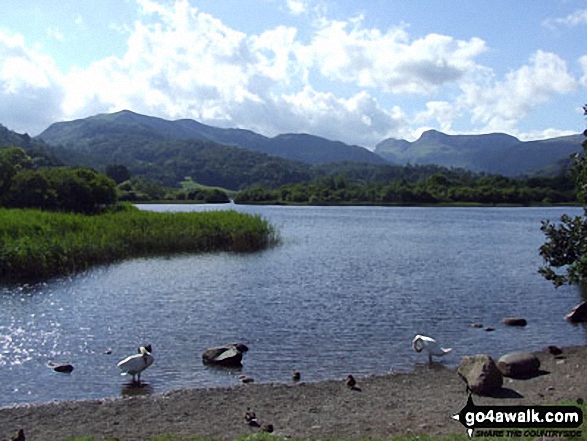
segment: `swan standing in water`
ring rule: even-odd
[[[151,354],[152,349],[150,345],[139,347],[139,353],[128,357],[120,361],[117,365],[122,371],[121,375],[132,375],[132,382],[140,385],[141,381],[140,380],[141,372],[153,364],[154,358]],[[135,381],[135,376],[138,376],[138,381]]]
[[[413,350],[419,353],[423,351],[427,352],[429,360],[429,363],[432,363],[432,356],[436,356],[438,357],[443,356],[452,351],[452,348],[444,348],[439,345],[437,341],[430,337],[420,335],[416,335],[412,343]]]

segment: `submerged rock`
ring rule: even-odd
[[[502,324],[508,326],[522,326],[522,327],[527,325],[527,323],[526,319],[518,317],[507,317],[502,319]]]
[[[57,372],[64,373],[71,373],[74,369],[73,365],[69,364],[61,363],[48,362],[48,366]]]

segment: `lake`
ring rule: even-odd
[[[142,209],[161,211],[197,211],[229,208],[262,215],[278,228],[282,244],[268,250],[251,254],[221,253],[138,259],[93,269],[71,277],[58,278],[42,284],[0,287],[0,406],[56,400],[89,399],[163,392],[179,388],[239,385],[238,375],[245,374],[260,382],[290,382],[292,369],[299,369],[305,382],[411,370],[427,361],[426,356],[412,352],[411,341],[415,334],[428,334],[455,351],[440,361],[447,367],[457,367],[462,356],[485,352],[496,358],[512,350],[538,350],[550,345],[586,344],[585,327],[568,324],[562,317],[582,299],[577,287],[555,288],[536,272],[542,261],[537,250],[544,241],[539,221],[582,213],[580,208],[316,207],[242,206],[232,205],[141,205]],[[208,347],[237,341],[249,345],[242,370],[215,369],[202,365],[201,354]],[[143,375],[144,388],[129,388],[128,377],[121,377],[116,363],[145,343],[152,343],[155,362]],[[505,316],[521,316],[529,321],[525,328],[507,328],[499,323]],[[70,374],[58,374],[46,366],[49,361],[73,363],[75,370]],[[496,328],[492,333],[469,326],[474,321]]]

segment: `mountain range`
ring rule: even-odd
[[[423,133],[419,139],[413,142],[389,138],[377,144],[374,152],[392,163],[401,165],[410,164],[434,164],[447,167],[464,168],[474,172],[483,172],[493,174],[500,174],[512,177],[531,174],[556,174],[569,164],[571,155],[582,151],[581,145],[583,138],[580,134],[543,140],[524,142],[510,135],[499,133],[476,135],[448,135],[435,130],[430,130]]]
[[[492,174],[501,174],[512,177],[531,174],[555,174],[568,165],[570,155],[582,151],[580,134],[537,141],[524,142],[510,135],[499,133],[476,135],[450,135],[434,130],[425,131],[419,139],[413,142],[391,138],[382,141],[376,145],[373,151],[366,148],[307,134],[284,134],[269,138],[249,130],[209,126],[190,119],[182,119],[174,121],[143,115],[125,110],[116,113],[102,114],[78,120],[54,123],[36,138],[54,146],[59,145],[74,152],[86,151],[93,140],[107,136],[127,136],[151,140],[198,140],[233,146],[290,160],[311,164],[324,164],[336,162],[379,164],[414,165],[433,164],[449,168],[453,167]]]
[[[102,135],[121,135],[145,138],[152,140],[181,140],[194,139],[241,148],[287,159],[312,164],[321,164],[335,162],[353,162],[377,164],[386,164],[386,160],[365,148],[306,134],[284,134],[269,138],[249,130],[215,127],[202,124],[194,120],[184,119],[173,121],[147,116],[125,110],[116,113],[96,115],[88,118],[65,122],[54,123],[37,137],[51,145],[61,145],[67,147],[83,148],[90,140]]]

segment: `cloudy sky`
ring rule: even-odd
[[[415,140],[423,131],[432,128],[452,134],[506,132],[526,140],[577,133],[585,128],[581,107],[587,100],[587,0],[336,0],[0,0],[0,123],[14,131],[36,135],[52,123],[125,109],[168,119],[191,118],[210,125],[251,129],[268,136],[304,132],[371,148],[387,137]]]

